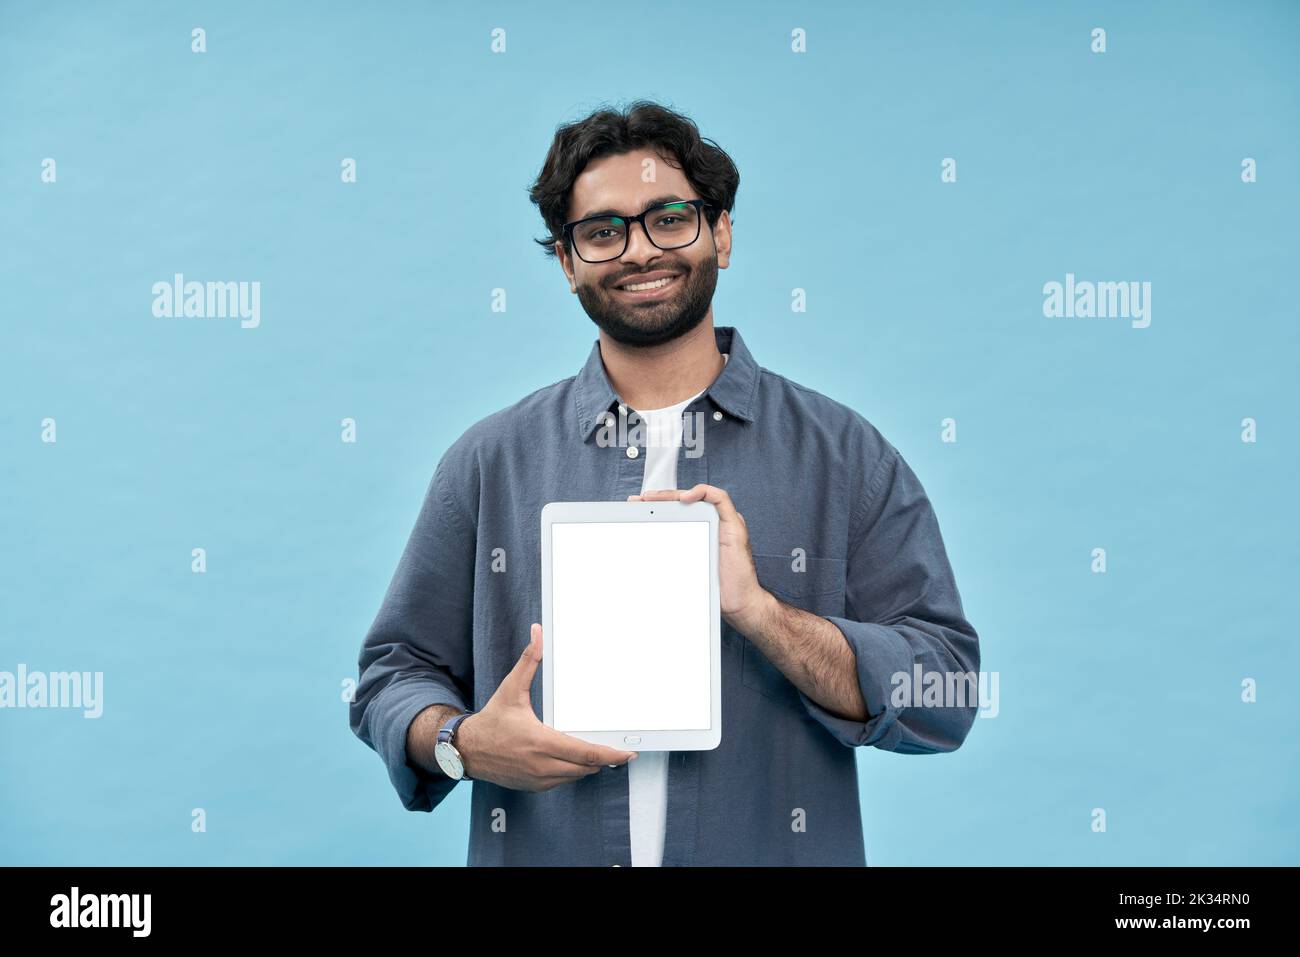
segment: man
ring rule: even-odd
[[[447,449],[434,474],[399,567],[360,652],[360,684],[350,711],[351,729],[380,755],[405,808],[430,812],[464,776],[472,780],[470,865],[865,865],[854,748],[866,745],[911,754],[952,751],[961,745],[975,718],[979,637],[965,618],[935,517],[919,480],[892,445],[859,414],[759,366],[734,327],[714,327],[712,304],[718,269],[728,267],[738,173],[730,158],[685,117],[644,100],[621,112],[605,110],[559,129],[531,195],[550,233],[544,241],[600,335],[581,371],[481,420]],[[540,511],[547,501],[635,500],[711,501],[720,513],[723,733],[717,750],[637,754],[581,741],[540,723]],[[590,586],[624,593],[629,616],[653,594],[653,582],[622,580],[615,568]],[[939,703],[893,692],[918,674],[971,693]]]

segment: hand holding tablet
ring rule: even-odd
[[[590,743],[559,732],[538,721],[530,701],[530,688],[543,652],[543,634],[540,624],[532,624],[529,645],[483,708],[463,721],[458,732],[457,744],[470,777],[518,790],[543,791],[597,772],[607,765],[617,765],[636,758],[635,751]]]

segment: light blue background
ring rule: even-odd
[[[430,816],[402,810],[378,758],[351,735],[341,694],[442,451],[473,421],[579,369],[596,330],[532,240],[542,223],[525,195],[557,126],[605,103],[651,96],[688,113],[740,166],[733,266],[720,275],[715,321],[740,327],[758,362],[858,409],[898,447],[928,487],[987,670],[1000,674],[1000,715],[979,719],[960,751],[932,757],[859,752],[867,860],[873,864],[1297,864],[1296,728],[1297,219],[1300,212],[1300,11],[1295,3],[743,4],[348,4],[0,3],[0,273],[4,347],[0,351],[0,669],[104,671],[105,716],[92,722],[75,711],[0,711],[0,862],[29,864],[464,863],[470,787],[461,787]],[[263,323],[153,318],[151,285],[178,272],[193,280],[260,280]],[[1044,318],[1041,286],[1070,272],[1082,279],[1151,281],[1153,322]],[[340,183],[341,158],[357,158],[358,183]],[[942,158],[958,159],[958,183],[939,182]],[[790,53],[791,28],[808,30],[808,53]],[[1242,678],[1259,681],[1259,703],[1240,702]],[[1108,549],[1108,573],[1089,571],[1093,547]],[[491,28],[507,29],[507,53],[490,53]],[[194,546],[207,548],[208,573],[190,573]],[[1108,53],[1089,51],[1094,26],[1108,30]],[[39,441],[44,417],[58,420],[57,445]],[[342,418],[358,420],[358,443],[340,442]],[[192,27],[206,28],[208,52],[190,53]],[[1258,420],[1258,444],[1239,440],[1245,416]],[[1258,160],[1259,182],[1240,182],[1245,156]],[[57,184],[39,181],[43,158],[57,159]],[[957,419],[957,444],[939,441],[944,417]],[[190,832],[193,807],[207,809],[207,833]],[[793,288],[807,289],[808,313],[790,311]],[[508,290],[508,312],[489,309],[495,287]],[[1094,807],[1107,810],[1107,833],[1091,832]]]

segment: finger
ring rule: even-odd
[[[724,521],[741,521],[740,512],[736,511],[736,506],[732,504],[731,497],[724,489],[720,489],[715,485],[706,485],[702,482],[682,492],[674,492],[672,496],[689,505],[693,502],[706,502],[718,509],[718,517]]]
[[[644,491],[638,498],[643,501],[657,501],[678,500],[683,493],[675,489],[667,490],[650,490]]]
[[[538,777],[566,781],[582,778],[600,771],[606,766],[602,764],[590,765],[583,765],[557,759],[546,758],[534,766],[533,773]]]
[[[543,737],[538,746],[546,755],[577,765],[586,766],[617,765],[632,760],[636,752],[623,750],[585,741],[543,725],[542,730]]]
[[[634,495],[629,495],[627,499],[628,502],[635,501],[640,501],[642,496]]]
[[[534,791],[548,791],[561,786],[572,785],[575,781],[588,776],[588,774],[580,774],[576,776],[552,776],[535,779]]]
[[[740,521],[740,516],[727,492],[715,486],[704,484],[699,484],[682,493],[681,501],[689,503],[702,500],[711,503],[717,508],[720,518],[725,521]]]
[[[533,623],[530,630],[530,640],[520,657],[501,683],[506,686],[507,694],[523,700],[529,699],[531,685],[539,662],[542,656],[542,629],[540,624]]]
[[[703,500],[715,505],[718,510],[720,518],[726,521],[743,522],[743,518],[735,508],[727,492],[721,488],[705,484],[699,484],[688,490],[654,490],[644,491],[638,498],[642,501],[656,501],[677,500],[687,504]]]

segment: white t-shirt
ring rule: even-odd
[[[640,751],[637,758],[627,764],[629,775],[629,814],[632,866],[661,866],[666,825],[668,751]],[[677,461],[683,433],[683,414],[687,406],[707,390],[669,407],[655,410],[635,410],[643,423],[646,446],[642,491],[677,488]],[[724,354],[724,365],[729,355]]]

